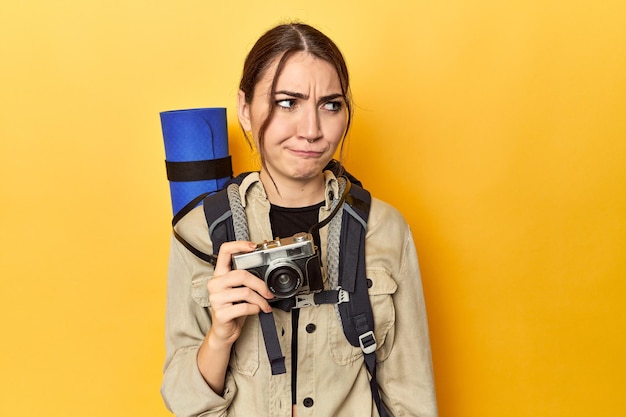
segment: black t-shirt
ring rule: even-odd
[[[319,223],[319,211],[325,202],[321,202],[316,205],[299,208],[289,208],[271,205],[270,214],[270,221],[273,235],[273,239],[277,237],[282,238],[290,237],[299,232],[308,232],[311,227]],[[316,245],[319,249],[320,241],[319,234],[316,230],[313,237]]]

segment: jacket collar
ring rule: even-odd
[[[246,207],[248,198],[253,197],[263,199],[267,199],[267,195],[260,179],[259,171],[250,173],[244,178],[239,187],[239,191],[243,207]],[[329,170],[324,171],[325,191],[325,209],[330,210],[331,204],[333,200],[339,198],[339,185],[336,176]]]

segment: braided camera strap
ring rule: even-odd
[[[240,240],[249,241],[249,234],[247,220],[244,207],[241,200],[241,196],[239,190],[239,185],[232,183],[227,188],[227,193],[232,216],[236,240]]]
[[[331,221],[328,227],[327,250],[327,266],[329,285],[330,289],[334,290],[338,289],[339,283],[339,252],[341,229],[343,210],[339,210]],[[331,202],[331,210],[333,210],[338,204],[343,203],[339,196],[343,195],[347,182],[345,178],[339,176],[338,180],[339,190],[339,195]],[[339,311],[338,304],[334,304],[334,308],[337,316],[341,323],[341,316]]]

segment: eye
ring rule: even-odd
[[[276,100],[275,103],[278,107],[283,109],[290,110],[294,108],[296,103],[295,99],[279,99],[281,100]]]
[[[340,101],[332,101],[325,103],[323,106],[324,109],[333,112],[339,112],[343,107],[343,103]]]

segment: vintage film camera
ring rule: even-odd
[[[278,300],[292,297],[296,295],[307,294],[322,291],[323,283],[320,260],[311,234],[302,232],[288,238],[277,239],[273,241],[260,243],[254,251],[247,253],[234,254],[232,258],[233,269],[245,269],[265,281],[269,289]]]

